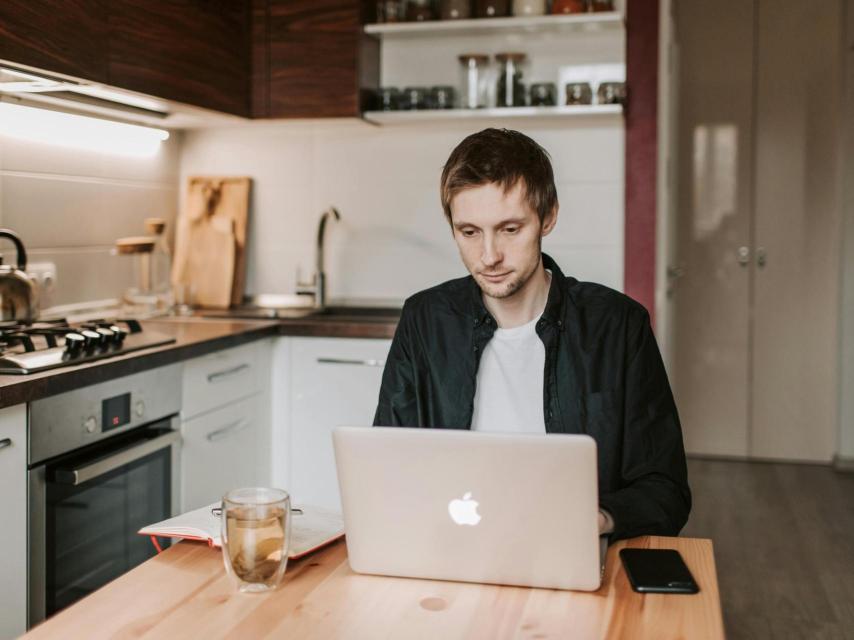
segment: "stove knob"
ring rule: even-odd
[[[114,339],[114,335],[113,331],[107,328],[99,327],[94,331],[101,336],[100,343],[103,346],[108,346],[113,344]]]
[[[83,426],[87,433],[95,433],[97,426],[97,422],[95,416],[91,416],[84,420]]]
[[[85,339],[84,346],[87,350],[93,349],[100,344],[102,339],[102,335],[92,330],[85,329],[80,332],[84,339]]]
[[[65,347],[67,352],[71,354],[76,354],[80,352],[86,343],[86,339],[80,334],[75,332],[71,332],[65,335]]]
[[[145,412],[145,407],[144,402],[141,400],[135,403],[135,412],[137,417],[142,418]]]
[[[120,327],[116,325],[110,325],[109,330],[113,332],[113,342],[118,345],[122,344],[128,332]]]

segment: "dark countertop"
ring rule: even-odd
[[[266,337],[280,336],[342,337],[387,339],[392,337],[398,321],[397,314],[392,311],[387,315],[361,316],[357,315],[313,316],[298,318],[267,320],[247,320],[235,316],[216,318],[160,318],[143,321],[144,328],[173,336],[177,342],[97,361],[25,375],[0,375],[0,408],[27,402],[153,368],[196,357]]]

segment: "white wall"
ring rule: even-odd
[[[142,221],[147,217],[163,217],[173,222],[177,208],[178,153],[181,135],[173,135],[153,157],[137,158],[77,150],[0,136],[0,226],[11,228],[21,236],[28,251],[30,262],[52,262],[56,264],[58,276],[57,286],[49,303],[63,304],[118,296],[135,281],[132,257],[110,255],[116,238],[146,234]],[[0,247],[8,262],[15,260],[12,245],[3,240]]]
[[[409,125],[378,127],[354,120],[271,122],[185,132],[181,153],[181,184],[191,175],[248,175],[254,179],[249,237],[247,293],[293,293],[298,266],[304,279],[313,272],[316,220],[325,207],[336,205],[342,214],[342,222],[328,226],[326,267],[330,299],[400,301],[414,292],[444,280],[465,275],[440,206],[438,191],[440,171],[451,150],[463,137],[488,125],[516,126],[516,121]],[[623,288],[623,164],[624,146],[623,119],[619,116],[599,116],[518,127],[543,145],[552,156],[561,208],[558,226],[543,245],[569,275]]]

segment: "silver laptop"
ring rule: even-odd
[[[595,440],[585,435],[520,435],[449,430],[370,427],[341,427],[334,429],[333,438],[350,566],[359,573],[562,589],[593,590],[599,589],[604,548],[598,535],[597,461]]]

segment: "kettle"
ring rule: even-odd
[[[21,321],[28,322],[34,320],[37,314],[37,291],[34,281],[26,274],[27,257],[25,248],[19,236],[14,232],[8,229],[0,229],[0,238],[7,238],[15,244],[17,252],[17,267],[2,264],[2,257],[0,257],[0,321]]]

